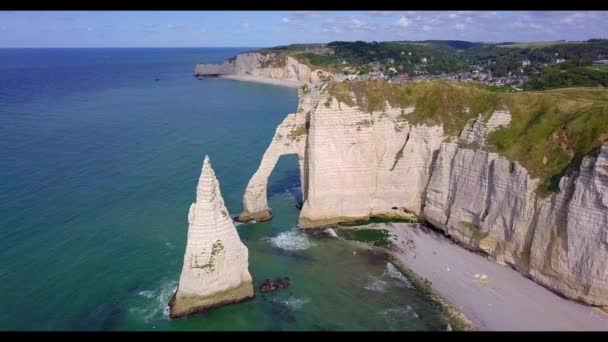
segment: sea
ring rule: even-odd
[[[418,293],[393,265],[351,241],[312,236],[297,229],[298,203],[301,199],[296,156],[283,156],[270,177],[268,196],[274,219],[268,222],[236,225],[241,238],[249,250],[249,262],[256,292],[255,299],[175,320],[169,319],[167,304],[176,288],[185,251],[188,207],[195,199],[195,190],[205,154],[210,156],[227,207],[232,217],[241,213],[243,192],[281,120],[297,107],[297,89],[225,79],[196,79],[193,75],[195,63],[216,63],[251,48],[89,48],[85,49],[0,49],[0,330],[23,331],[322,331],[447,330],[447,321],[441,310]],[[289,276],[292,286],[269,294],[257,290],[263,280]]]

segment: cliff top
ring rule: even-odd
[[[469,120],[477,118],[480,114],[486,121],[494,110],[508,110],[512,117],[511,124],[490,134],[488,140],[490,149],[510,159],[520,162],[533,177],[540,178],[539,194],[544,195],[556,190],[560,177],[573,169],[577,169],[584,156],[590,154],[608,139],[608,88],[570,88],[531,92],[497,93],[482,85],[451,82],[447,81],[393,84],[382,81],[332,82],[327,88],[328,95],[350,106],[356,106],[366,111],[383,111],[387,103],[392,107],[416,107],[413,113],[401,115],[400,119],[415,124],[443,125],[446,135],[458,136]]]

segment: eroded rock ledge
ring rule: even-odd
[[[511,124],[511,116],[508,110],[495,110],[487,116],[470,120],[457,137],[446,134],[443,125],[411,124],[407,116],[415,111],[415,107],[391,108],[388,103],[385,110],[369,112],[347,105],[324,93],[323,88],[316,88],[307,94],[301,94],[297,113],[289,114],[279,127],[244,195],[244,218],[267,212],[266,186],[268,177],[280,155],[298,154],[304,203],[299,218],[299,228],[316,228],[341,222],[361,220],[378,215],[413,214],[429,222],[466,247],[483,252],[498,263],[509,265],[541,284],[573,299],[597,306],[608,306],[608,142],[604,142],[600,149],[584,158],[579,169],[561,178],[559,191],[542,198],[535,191],[540,181],[532,177],[521,164],[491,151],[486,140],[489,132]]]

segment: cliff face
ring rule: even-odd
[[[308,66],[299,62],[295,59],[289,56],[285,56],[283,61],[278,61],[279,57],[274,53],[265,53],[252,52],[237,55],[234,62],[226,62],[220,65],[210,64],[197,64],[195,71],[195,75],[213,74],[227,74],[246,75],[285,80],[292,80],[304,82],[319,82],[320,80],[330,76],[330,73],[319,69],[312,69]]]
[[[599,151],[585,158],[579,170],[561,179],[560,190],[545,198],[538,197],[535,190],[540,180],[532,178],[523,166],[489,150],[486,138],[489,132],[510,124],[511,116],[507,110],[495,110],[485,121],[481,116],[469,121],[458,137],[447,136],[442,126],[414,125],[407,121],[408,116],[415,108],[392,108],[372,113],[349,107],[333,98],[326,99],[315,89],[302,97],[299,113],[308,113],[296,120],[297,114],[290,114],[281,125],[245,193],[244,200],[246,210],[261,212],[267,209],[265,190],[267,179],[279,155],[290,153],[299,154],[304,202],[299,221],[299,228],[310,228],[380,215],[403,216],[411,213],[423,218],[466,247],[485,253],[499,263],[511,265],[534,280],[571,298],[601,306],[608,306],[608,142],[604,143]],[[302,121],[308,122],[308,130],[297,139],[286,134],[288,127],[300,126]],[[287,140],[278,140],[276,135],[287,136]],[[302,103],[308,103],[305,112]]]
[[[188,215],[189,226],[187,243],[182,271],[180,276],[178,288],[170,303],[170,314],[173,318],[208,309],[214,307],[246,300],[254,295],[251,276],[248,270],[248,250],[241,240],[224,204],[219,185],[207,156],[206,155],[197,189],[197,201],[191,205]]]

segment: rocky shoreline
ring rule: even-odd
[[[598,308],[579,303],[560,296],[509,267],[498,264],[479,254],[461,247],[439,232],[421,224],[399,223],[383,223],[369,226],[378,229],[387,229],[392,235],[392,245],[382,249],[389,255],[393,263],[406,274],[410,271],[420,278],[428,280],[433,290],[449,304],[451,312],[457,311],[463,314],[464,321],[471,320],[475,329],[494,331],[538,330],[553,331],[605,331],[608,327],[608,315]]]

